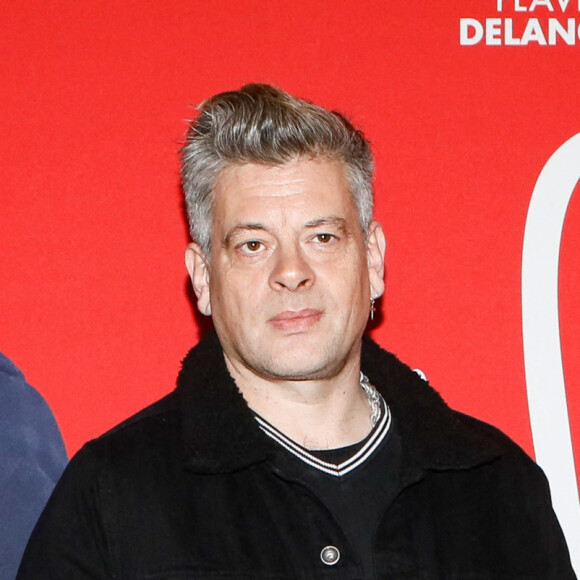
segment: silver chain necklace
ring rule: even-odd
[[[371,421],[373,428],[379,420],[381,413],[381,405],[380,403],[382,398],[374,386],[370,384],[369,379],[360,371],[360,385],[364,391],[371,411]]]

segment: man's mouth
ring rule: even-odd
[[[296,311],[285,311],[278,314],[267,321],[278,330],[294,332],[305,330],[313,326],[319,321],[322,316],[322,312],[320,310],[312,309],[303,309]]]

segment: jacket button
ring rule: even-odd
[[[340,553],[338,549],[334,546],[327,546],[322,549],[320,556],[323,563],[329,566],[335,565],[339,561],[340,557]]]

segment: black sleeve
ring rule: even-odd
[[[483,529],[487,532],[492,531],[495,539],[495,548],[488,553],[487,558],[493,563],[493,554],[503,554],[506,563],[504,568],[510,571],[512,577],[519,577],[525,569],[529,575],[533,570],[536,577],[545,580],[575,580],[576,576],[572,568],[568,549],[563,533],[553,509],[548,480],[541,468],[516,444],[494,428],[487,426],[488,431],[493,429],[495,438],[504,445],[504,453],[500,459],[478,470],[477,486],[487,516]]]
[[[536,505],[531,505],[533,498],[522,498],[527,510],[535,512],[537,522],[529,524],[540,534],[545,551],[545,558],[549,563],[550,574],[549,578],[556,580],[576,580],[576,575],[572,567],[568,548],[564,535],[552,506],[550,490],[548,480],[541,468],[534,463],[533,467],[536,471],[536,495],[537,501]]]
[[[63,474],[31,535],[16,580],[73,579],[77,580],[115,578],[111,562],[111,555],[105,532],[104,510],[106,499],[106,491],[101,483],[99,459],[88,444],[73,458]]]

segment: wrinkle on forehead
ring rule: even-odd
[[[304,185],[306,180],[302,176],[298,175],[295,177],[284,177],[283,180],[281,175],[273,175],[267,177],[260,182],[251,185],[247,184],[245,186],[246,191],[258,198],[272,197],[275,198],[283,198],[296,196],[304,193]]]
[[[275,188],[278,187],[285,187],[289,185],[296,184],[304,181],[302,180],[294,180],[296,181],[291,181],[275,183],[270,183],[272,184],[265,183],[268,187],[273,188],[266,192],[259,192],[255,194],[255,197],[262,198],[284,198],[293,197],[304,193],[304,190],[288,191],[281,191],[277,192]],[[263,186],[258,186],[249,189],[263,189]]]

